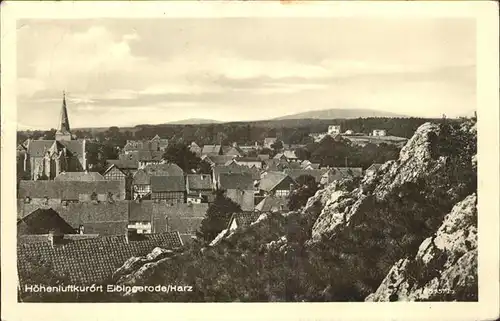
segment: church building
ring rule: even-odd
[[[59,126],[55,134],[55,140],[28,140],[25,145],[26,151],[24,158],[23,169],[26,177],[32,180],[53,180],[60,172],[81,172],[87,170],[86,147],[86,140],[75,140],[71,133],[65,96],[63,93],[63,101],[61,110]]]

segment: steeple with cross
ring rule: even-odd
[[[70,127],[66,103],[66,98],[65,91],[63,91],[63,99],[61,111],[60,116],[60,120],[58,128],[55,135],[56,140],[60,141],[71,140],[72,138]]]

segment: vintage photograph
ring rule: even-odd
[[[212,17],[63,19],[62,15],[52,19],[21,19],[16,22],[17,147],[16,151],[17,239],[17,302],[307,302],[478,301],[477,46],[476,20],[467,18],[411,17]]]

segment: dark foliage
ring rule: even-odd
[[[163,156],[164,159],[168,161],[176,164],[180,167],[187,173],[191,173],[194,171],[200,171],[201,167],[201,159],[191,152],[189,148],[186,144],[182,143],[171,143],[168,147]],[[203,169],[206,173],[206,165],[203,165]]]
[[[288,199],[288,206],[290,210],[297,210],[304,206],[307,202],[307,200],[315,194],[319,187],[315,180],[315,178],[309,175],[301,175],[296,179],[297,187],[289,194]]]
[[[223,191],[217,191],[214,202],[210,204],[209,208],[207,210],[206,216],[203,220],[199,231],[197,236],[203,239],[207,242],[211,242],[222,230],[226,228],[233,213],[241,212],[241,207],[230,199],[225,196]]]

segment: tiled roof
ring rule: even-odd
[[[362,168],[348,167],[335,167],[334,169],[338,171],[339,171],[345,175],[350,176],[357,177],[361,177],[363,173],[363,172]]]
[[[241,156],[243,153],[243,151],[237,147],[229,146],[223,146],[222,148],[222,152],[224,155],[228,155]]]
[[[228,230],[232,223],[234,219],[235,220],[238,227],[239,228],[245,227],[250,225],[250,224],[254,222],[260,217],[261,213],[257,212],[240,212],[238,213],[234,213],[231,218],[228,225]]]
[[[154,176],[183,176],[184,172],[181,167],[174,163],[165,163],[161,164],[153,164],[147,165],[144,167],[144,171],[148,173],[149,175]]]
[[[362,169],[360,168],[341,168],[337,167],[335,168],[329,168],[325,174],[324,173],[323,177],[328,178],[328,182],[332,182],[333,181],[351,177],[361,177],[362,175]]]
[[[68,200],[79,200],[79,195],[90,195],[95,192],[97,194],[106,194],[110,192],[114,195],[120,195],[125,193],[125,189],[124,182],[120,181],[102,180],[104,181],[47,181],[39,180],[37,181],[20,181],[19,186],[18,197],[23,199],[27,197],[34,198],[43,198]]]
[[[118,160],[107,160],[106,162],[111,165],[114,165],[120,169],[137,169],[138,167],[138,160],[136,159],[122,159]]]
[[[266,191],[271,191],[279,184],[288,177],[290,177],[286,174],[281,172],[268,171],[261,179],[259,186],[260,189]]]
[[[133,184],[136,185],[149,185],[150,183],[150,177],[151,177],[144,169],[140,169],[134,174],[133,179]]]
[[[70,225],[62,218],[61,218],[57,212],[50,208],[51,209],[38,209],[31,213],[18,220],[17,225],[18,234],[45,234],[52,230],[62,233],[67,234],[71,234],[75,233],[75,229]]]
[[[151,190],[153,193],[158,192],[174,192],[185,191],[186,189],[184,176],[151,176]]]
[[[116,270],[123,265],[125,261],[134,256],[143,256],[149,253],[156,247],[167,249],[180,248],[183,244],[177,231],[158,234],[142,235],[139,239],[126,241],[126,236],[110,236],[74,241],[52,247],[46,243],[22,244],[18,245],[18,266],[21,278],[25,273],[29,274],[33,261],[39,257],[51,265],[54,271],[67,274],[73,284],[81,285],[106,282]]]
[[[50,149],[53,144],[54,144],[55,140],[35,140],[30,142],[28,148],[28,152],[30,156],[40,157],[45,155],[46,151]]]
[[[220,174],[225,173],[249,173],[251,174],[253,179],[256,180],[260,178],[260,174],[259,170],[251,169],[246,166],[243,166],[235,164],[236,165],[226,166],[214,166],[213,171],[214,175],[216,179],[218,178]]]
[[[235,161],[240,162],[257,162],[259,163],[263,161],[257,157],[239,157],[235,159]]]
[[[142,150],[137,152],[138,154],[138,160],[141,161],[161,161],[163,157],[164,152],[162,151],[155,151],[157,150],[149,151],[142,151]]]
[[[266,196],[262,201],[257,204],[255,208],[257,211],[264,212],[270,212],[284,210],[288,210],[287,202],[286,198],[280,197],[270,196]]]
[[[217,165],[222,165],[234,159],[235,157],[236,156],[226,155],[209,155],[206,159],[207,162]]]
[[[220,153],[221,149],[221,145],[204,145],[202,149],[202,154],[213,154],[217,155]]]
[[[49,234],[42,234],[34,235],[36,234],[28,235],[20,235],[18,234],[17,238],[17,242],[18,244],[22,244],[43,243],[50,244],[49,238]],[[88,239],[100,237],[96,234],[64,234],[62,240],[65,241],[72,241]]]
[[[150,150],[150,142],[148,141],[142,141],[132,140],[128,140],[126,144],[123,149],[123,150],[128,151],[147,150]]]
[[[62,144],[72,155],[80,157],[84,157],[83,156],[85,152],[83,146],[84,148],[82,140],[73,140],[69,141],[59,141],[58,143]]]
[[[129,204],[129,216],[128,218],[129,222],[138,221],[152,221],[153,217],[153,202],[149,201],[144,201],[140,202],[136,201],[130,201]]]
[[[56,181],[101,181],[106,179],[99,173],[97,172],[62,172],[53,179]]]
[[[235,189],[244,190],[253,190],[253,176],[249,173],[221,173],[219,176],[219,188],[225,190]]]
[[[295,159],[298,157],[296,156],[294,151],[284,151],[284,156],[289,159]]]
[[[211,176],[206,174],[191,174],[187,175],[187,181],[186,183],[190,190],[208,190],[212,189],[212,183]]]
[[[284,171],[284,172],[294,179],[294,180],[301,176],[305,175],[309,175],[313,177],[314,177],[315,181],[319,183],[321,181],[321,177],[327,172],[327,170],[317,169],[305,170],[307,169],[288,169]]]

